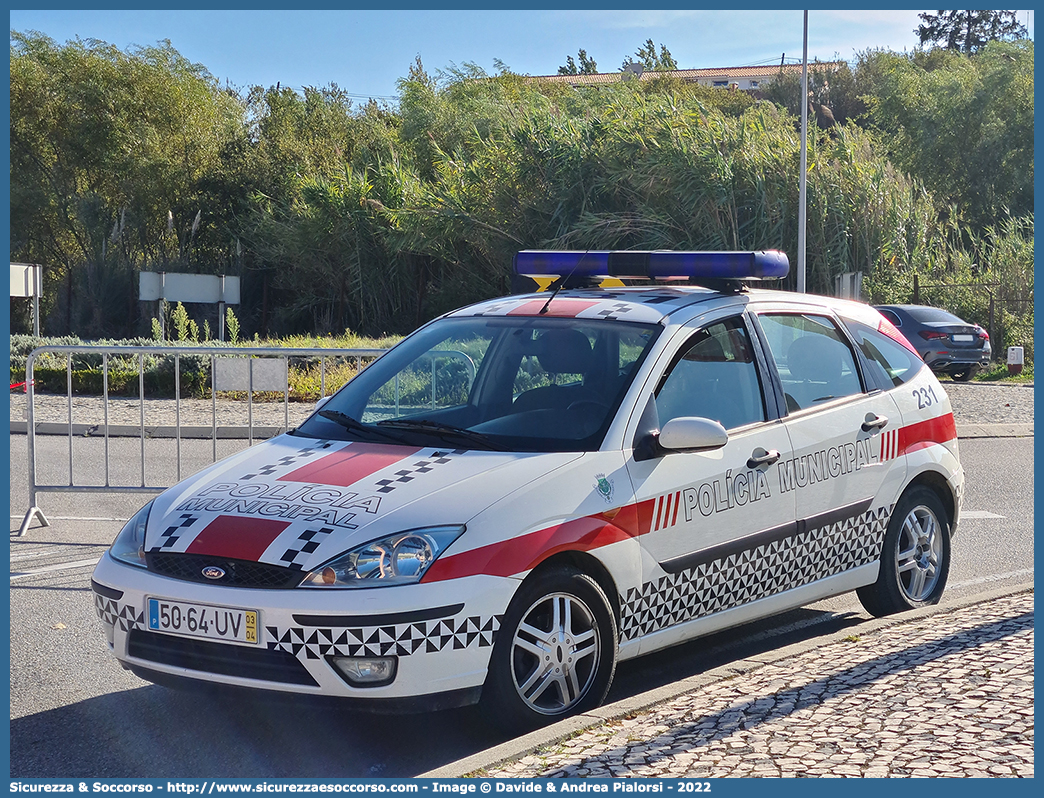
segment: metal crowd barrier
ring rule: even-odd
[[[26,393],[29,505],[18,534],[25,535],[35,516],[43,527],[50,524],[37,503],[37,495],[48,492],[127,493],[158,492],[172,485],[146,485],[146,469],[145,356],[173,357],[175,414],[174,435],[176,442],[176,480],[182,479],[181,358],[188,356],[210,356],[210,372],[212,461],[217,462],[217,393],[229,391],[246,394],[248,446],[254,445],[253,405],[255,392],[283,392],[284,430],[289,428],[289,364],[294,359],[320,359],[320,396],[326,396],[327,361],[335,359],[355,359],[356,373],[386,351],[382,349],[366,349],[167,346],[136,346],[118,347],[53,345],[40,347],[31,352],[26,363]],[[37,362],[47,355],[65,357],[68,437],[68,484],[42,484],[38,481],[35,406],[35,371]],[[75,356],[101,356],[103,416],[100,432],[104,440],[104,483],[100,485],[76,484],[73,448],[73,361]],[[110,358],[117,356],[130,357],[137,365],[140,441],[140,481],[138,485],[114,484],[110,481],[110,459],[109,390]]]

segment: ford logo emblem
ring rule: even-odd
[[[216,566],[207,566],[202,569],[202,575],[206,578],[212,580],[217,580],[224,577],[226,573],[224,569]]]

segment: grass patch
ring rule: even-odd
[[[1033,363],[1025,363],[1021,373],[1017,375],[1009,375],[1007,363],[999,362],[994,362],[978,373],[972,382],[979,382],[1005,384],[1025,384],[1033,382]],[[959,382],[952,379],[949,375],[937,373],[936,377],[942,382],[960,384]]]
[[[990,368],[981,372],[976,376],[975,381],[984,382],[997,382],[1026,383],[1033,382],[1033,364],[1029,363],[1025,364],[1021,373],[1014,376],[1010,375],[1006,363],[1000,363],[998,364],[991,364]]]

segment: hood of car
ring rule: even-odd
[[[357,545],[394,532],[440,525],[464,524],[503,495],[581,456],[577,453],[513,453],[309,439],[284,434],[212,466],[160,495],[152,507],[144,544],[147,552],[197,554],[309,570]]]

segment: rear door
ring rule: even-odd
[[[787,408],[784,424],[790,439],[792,457],[778,465],[778,490],[795,499],[798,536],[809,552],[804,581],[812,581],[853,570],[853,586],[876,579],[876,565],[891,509],[905,479],[905,459],[896,455],[896,432],[902,425],[901,415],[891,395],[869,381],[861,371],[859,358],[845,331],[829,311],[782,305],[758,309],[755,314],[766,346],[776,366]]]

